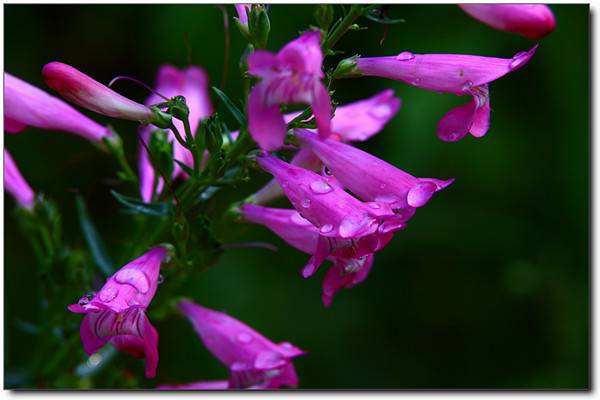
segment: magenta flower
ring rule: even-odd
[[[331,133],[330,138],[339,140],[343,142],[364,141],[381,131],[384,127],[399,110],[401,103],[400,99],[394,96],[393,90],[387,89],[369,98],[337,107],[331,122]],[[272,180],[252,196],[252,201],[257,204],[266,204],[282,196],[283,192],[276,180]],[[291,160],[291,164],[315,171],[322,167],[320,160],[307,148],[301,148]],[[285,115],[286,122],[293,120],[299,113]]]
[[[311,104],[320,134],[325,137],[329,135],[331,111],[330,98],[327,90],[321,81],[323,74],[321,68],[323,57],[320,45],[321,34],[318,30],[305,33],[285,46],[276,54],[265,51],[258,50],[248,57],[248,72],[252,75],[260,77],[261,81],[252,88],[248,101],[249,132],[260,147],[266,150],[275,150],[283,145],[287,127],[283,116],[280,111],[280,104]]]
[[[237,18],[238,22],[238,24],[248,29],[248,12],[251,10],[252,4],[234,4],[234,6],[238,16]]]
[[[404,217],[393,212],[386,202],[378,202],[364,203],[347,193],[337,185],[331,184],[329,178],[290,164],[269,155],[263,155],[256,160],[260,166],[275,177],[283,189],[286,195],[296,210],[305,218],[319,229],[319,234],[326,237],[349,239],[357,239],[377,233],[385,233],[403,228]],[[319,260],[315,265],[319,265],[324,260]]]
[[[66,64],[58,62],[50,62],[44,66],[42,73],[46,82],[50,87],[58,92],[65,98],[85,108],[100,114],[111,117],[121,119],[139,121],[143,123],[152,122],[154,118],[154,113],[147,107],[131,100],[117,93],[111,89],[72,67]]]
[[[170,98],[180,95],[185,97],[189,112],[190,131],[195,134],[201,120],[212,114],[213,109],[208,92],[208,78],[204,70],[197,66],[190,66],[181,70],[171,65],[164,65],[159,68],[157,75],[155,90],[162,95]],[[140,179],[140,186],[141,198],[146,202],[151,202],[155,173],[145,148],[140,143],[138,164]],[[193,155],[176,140],[173,133],[169,130],[169,136],[173,144],[174,158],[191,167],[193,166]],[[150,125],[139,128],[143,141],[148,144],[152,131],[159,129]],[[153,94],[144,103],[149,106],[163,101],[158,95]],[[185,176],[178,164],[174,165],[172,179]],[[174,119],[173,123],[179,132],[185,132],[182,121]],[[163,180],[159,177],[158,190],[163,186]]]
[[[218,312],[198,305],[190,301],[185,300],[178,303],[178,307],[190,321],[206,347],[218,360],[229,368],[230,376],[228,381],[220,381],[200,382],[179,386],[162,386],[161,389],[275,389],[283,386],[294,387],[298,386],[298,378],[291,360],[296,357],[305,354],[302,350],[287,342],[275,344],[248,326],[224,313]]]
[[[396,212],[405,211],[409,213],[416,208],[424,206],[435,193],[452,183],[454,179],[444,181],[430,178],[417,178],[391,165],[380,159],[352,146],[329,139],[320,138],[312,132],[302,129],[297,129],[295,133],[300,142],[312,150],[322,161],[337,180],[345,187],[363,200],[386,204]]]
[[[87,295],[81,298],[78,303],[68,306],[69,310],[75,313],[86,314],[82,322],[80,332],[84,350],[89,354],[95,353],[109,341],[119,350],[131,354],[137,358],[146,357],[146,377],[151,378],[155,377],[158,360],[158,334],[147,317],[145,312],[157,290],[160,266],[168,253],[167,249],[160,247],[155,247],[140,257],[127,264],[110,277],[100,291],[96,294]]]
[[[531,40],[537,40],[542,39],[554,31],[555,25],[555,19],[553,14],[548,6],[541,4],[458,4],[468,15],[498,30],[509,32],[517,33]]]
[[[63,101],[24,81],[5,72],[4,91],[5,130],[11,133],[17,133],[29,126],[44,129],[65,131],[76,134],[97,144],[101,143],[103,138],[108,138],[113,135],[108,128],[102,126],[85,116]]]
[[[469,133],[476,137],[484,136],[489,128],[490,106],[488,84],[493,81],[525,65],[533,55],[538,45],[526,52],[521,52],[509,59],[476,56],[472,55],[440,54],[415,54],[408,52],[402,52],[398,56],[386,57],[360,58],[345,62],[355,66],[351,74],[383,77],[388,79],[399,80],[424,89],[441,92],[472,96],[472,101],[447,113],[438,124],[437,134],[443,141],[457,141]]]
[[[32,210],[34,206],[35,198],[35,194],[20,172],[16,164],[7,150],[4,148],[4,184],[5,188],[14,198],[19,205],[25,209]]]
[[[320,265],[316,265],[315,260],[329,260],[333,264],[327,273],[323,282],[322,299],[325,306],[330,305],[336,292],[343,288],[350,288],[366,279],[373,262],[373,253],[381,250],[393,238],[391,233],[373,235],[356,240],[321,236],[318,229],[305,219],[295,210],[271,208],[247,204],[240,207],[241,212],[245,219],[251,222],[264,225],[292,246],[313,256],[303,271],[303,276],[307,278],[315,273]]]

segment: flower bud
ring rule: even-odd
[[[270,22],[266,11],[264,7],[257,5],[253,7],[251,12],[249,16],[249,31],[252,38],[253,44],[258,48],[265,48],[267,43],[270,30]]]
[[[327,30],[330,26],[333,20],[334,16],[334,12],[333,8],[331,4],[320,4],[315,7],[314,14],[315,19],[320,27],[324,30]]]
[[[349,58],[340,61],[333,74],[333,78],[336,79],[356,77],[359,77],[363,75],[357,66],[356,60],[361,57],[358,54]]]
[[[151,153],[160,170],[164,176],[171,176],[174,168],[173,159],[173,144],[168,139],[167,135],[164,131],[159,130],[152,132],[148,146]]]

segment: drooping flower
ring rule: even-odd
[[[189,109],[189,120],[191,133],[195,134],[201,120],[212,114],[213,109],[208,92],[208,78],[204,70],[197,66],[190,66],[181,70],[171,65],[162,65],[157,72],[155,91],[169,98],[181,95],[186,98],[186,104]],[[155,175],[155,173],[146,150],[140,142],[138,165],[140,177],[140,186],[141,198],[146,202],[151,201]],[[175,159],[191,167],[193,166],[193,157],[189,150],[183,147],[175,138],[173,133],[169,130],[169,137],[173,144],[173,155]],[[147,145],[152,131],[159,129],[150,125],[140,127],[141,138]],[[153,94],[144,102],[148,106],[164,101],[158,95]],[[179,165],[175,164],[173,170],[172,179],[184,174]],[[174,119],[173,123],[180,133],[185,132],[183,124],[180,120]],[[158,188],[162,187],[164,181],[159,177]]]
[[[103,138],[109,138],[113,135],[110,130],[93,121],[63,101],[24,81],[8,73],[4,73],[4,108],[5,130],[10,133],[19,133],[28,126],[44,129],[66,131],[80,136],[96,144],[101,143]]]
[[[373,253],[381,250],[392,239],[393,233],[379,234],[373,235],[358,239],[347,239],[321,236],[318,229],[305,219],[295,210],[271,208],[249,204],[240,207],[241,215],[248,221],[258,224],[264,225],[293,247],[313,256],[303,271],[303,276],[307,278],[315,273],[319,265],[315,265],[314,259],[326,259],[332,262],[332,266],[327,273],[323,282],[322,300],[325,306],[329,306],[335,293],[342,288],[349,288],[363,281],[367,276],[373,262]]]
[[[394,96],[393,90],[387,89],[371,97],[338,107],[331,121],[331,134],[329,138],[345,142],[366,141],[381,130],[399,110],[401,103],[400,99]],[[282,196],[283,192],[276,180],[272,180],[252,196],[252,202],[259,204],[266,204]],[[322,167],[322,162],[307,148],[301,148],[291,160],[291,164],[315,171]],[[285,121],[289,122],[299,115],[299,113],[285,115]]]
[[[129,99],[117,93],[116,92],[69,65],[59,62],[50,62],[43,67],[42,73],[48,86],[60,93],[66,99],[94,112],[107,116],[121,119],[138,121],[144,123],[154,122],[156,116],[150,108]]]
[[[393,212],[386,202],[376,202],[364,203],[347,193],[337,185],[329,183],[329,178],[290,164],[270,155],[262,155],[256,159],[262,169],[272,174],[277,180],[283,189],[285,194],[297,211],[305,218],[318,228],[321,236],[349,239],[357,239],[377,233],[385,233],[399,229],[404,226],[404,217]]]
[[[323,74],[321,68],[323,57],[320,45],[321,33],[317,31],[309,31],[286,45],[276,54],[261,50],[256,51],[248,57],[248,72],[252,75],[260,77],[261,81],[252,88],[248,101],[248,117],[249,131],[255,141],[265,150],[275,150],[282,146],[287,130],[287,126],[280,110],[280,104],[310,104],[314,114],[320,134],[326,138],[330,133],[331,107],[329,93],[322,82]]]
[[[509,59],[469,55],[447,54],[415,54],[405,51],[396,56],[349,59],[342,62],[340,70],[346,71],[344,76],[374,76],[397,80],[425,89],[441,92],[472,96],[472,100],[467,104],[450,111],[440,120],[437,130],[438,137],[445,141],[457,141],[469,133],[476,137],[484,136],[487,132],[490,118],[489,83],[525,65],[536,51],[537,45],[526,52],[521,52]]]
[[[553,14],[549,7],[543,4],[459,4],[459,7],[472,17],[498,30],[509,32],[517,33],[531,40],[538,40],[542,39],[554,31],[555,25],[555,19]]]
[[[29,210],[33,209],[35,200],[35,194],[27,182],[23,177],[12,157],[6,149],[4,149],[4,184],[5,188],[14,198],[19,205],[24,208]]]
[[[163,247],[155,247],[140,257],[127,264],[110,277],[98,293],[83,296],[77,303],[71,305],[67,308],[74,313],[85,314],[81,326],[80,332],[84,350],[89,354],[93,354],[110,341],[118,350],[131,354],[137,358],[145,357],[146,361],[145,373],[148,378],[154,378],[158,362],[158,334],[147,317],[145,312],[156,292],[158,284],[160,265],[167,256],[168,250]]]
[[[287,342],[275,344],[268,339],[245,324],[224,313],[205,308],[190,301],[184,300],[178,303],[179,310],[188,318],[207,349],[222,363],[230,369],[230,376],[228,380],[219,381],[201,382],[178,386],[161,386],[160,389],[274,389],[282,387],[296,387],[298,383],[298,378],[291,360],[296,357],[305,354],[302,350]]]
[[[396,212],[404,211],[409,213],[415,209],[423,206],[427,203],[434,193],[446,187],[454,181],[453,179],[444,181],[431,178],[417,178],[368,153],[349,145],[332,140],[320,138],[312,132],[302,129],[297,129],[295,133],[300,142],[312,150],[322,161],[333,175],[342,185],[365,201],[384,203]]]

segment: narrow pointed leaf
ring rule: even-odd
[[[243,112],[242,113],[239,109],[226,94],[217,88],[216,87],[212,87],[213,90],[222,101],[228,110],[236,120],[240,126],[246,125],[246,118]]]
[[[92,254],[93,259],[95,263],[105,276],[111,275],[115,270],[114,265],[95,226],[88,213],[87,208],[83,199],[81,196],[76,196],[76,203],[80,225],[82,230],[87,244]]]
[[[131,210],[139,214],[149,215],[156,216],[168,216],[173,215],[173,209],[171,204],[167,203],[145,203],[138,199],[131,197],[125,196],[111,189],[111,194],[123,205],[127,207]]]

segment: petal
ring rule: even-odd
[[[309,260],[306,266],[302,269],[302,274],[304,278],[308,278],[314,274],[329,255],[330,251],[329,243],[327,238],[323,236],[319,236],[317,241],[317,245],[313,255]]]
[[[490,102],[488,96],[482,106],[476,108],[473,118],[473,121],[470,129],[470,133],[475,137],[480,137],[484,136],[487,132],[489,128],[490,122]]]
[[[278,150],[283,144],[287,130],[287,126],[284,121],[283,117],[277,104],[271,105],[267,105],[267,87],[261,82],[254,86],[250,93],[248,101],[248,125],[249,131],[252,137],[262,149],[269,151]]]
[[[320,42],[321,38],[321,32],[317,30],[313,30],[304,33],[298,38],[290,42],[283,47],[277,55],[278,62],[299,72],[316,75],[320,77],[324,74],[321,69],[323,58]]]
[[[195,382],[187,384],[179,385],[162,385],[157,387],[157,389],[164,390],[222,390],[229,389],[229,382],[225,380],[219,381],[203,381]]]
[[[470,130],[474,120],[474,116],[476,109],[476,104],[475,100],[472,100],[467,103],[451,110],[439,121],[437,129],[437,135],[442,141],[453,142],[462,139]]]
[[[4,185],[7,192],[11,194],[20,206],[27,209],[32,209],[35,201],[35,194],[27,182],[22,175],[18,167],[9,153],[5,148],[4,153]]]
[[[277,67],[278,62],[276,55],[267,51],[261,50],[257,50],[248,57],[248,73],[255,76],[264,77],[268,76],[272,73],[272,69]]]
[[[6,116],[5,115],[4,124],[4,130],[9,133],[18,133],[24,130],[27,126],[26,124],[17,121]]]
[[[328,137],[331,133],[331,100],[326,87],[319,81],[315,84],[313,99],[311,105],[316,121],[320,137]]]
[[[334,296],[338,291],[344,288],[350,288],[364,281],[371,269],[374,258],[371,254],[360,259],[336,259],[333,266],[328,270],[323,281],[322,294],[322,300],[326,308],[330,306]]]

